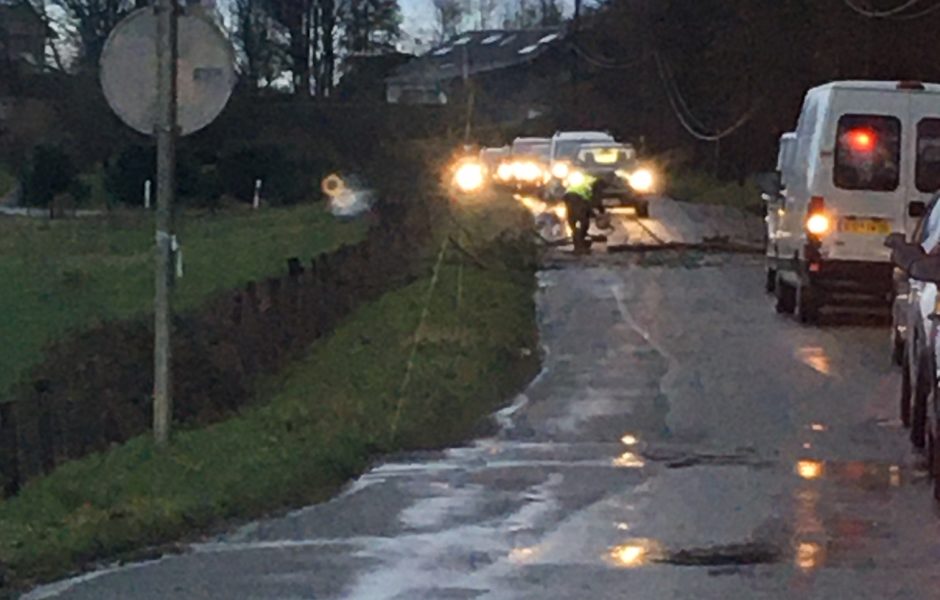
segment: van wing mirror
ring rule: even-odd
[[[772,199],[778,198],[782,189],[781,175],[779,171],[760,173],[756,178],[757,185],[765,197]]]
[[[921,201],[915,201],[909,203],[908,208],[908,213],[909,217],[914,218],[920,218],[926,215],[927,207],[925,203]]]

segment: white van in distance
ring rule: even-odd
[[[883,246],[884,237],[893,232],[911,233],[933,193],[940,187],[940,85],[915,82],[844,81],[827,84],[808,90],[797,125],[795,147],[783,153],[784,190],[777,179],[775,194],[765,188],[768,198],[783,193],[778,222],[768,242],[768,276],[774,278],[778,312],[796,313],[802,322],[814,322],[823,306],[850,302],[885,303],[890,300],[893,270],[888,249]]]

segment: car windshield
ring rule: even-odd
[[[556,160],[573,160],[577,157],[579,149],[587,143],[590,142],[586,140],[558,140],[555,145],[555,150],[553,158]]]
[[[587,167],[618,168],[629,166],[635,157],[635,153],[632,148],[620,147],[605,147],[595,148],[583,147],[578,151],[576,162]]]
[[[547,158],[550,154],[550,142],[518,142],[513,145],[513,155],[520,155],[533,156]]]

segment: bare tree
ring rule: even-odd
[[[478,21],[480,29],[488,29],[497,23],[497,14],[500,3],[500,0],[477,0]]]
[[[262,85],[268,85],[278,77],[287,65],[287,35],[266,9],[265,0],[235,0],[232,7],[234,15],[233,39],[240,55],[241,69],[244,83],[253,90]]]
[[[63,15],[58,22],[62,29],[71,33],[76,47],[77,61],[79,68],[96,68],[107,37],[122,18],[137,6],[147,4],[139,0],[48,0],[48,6],[43,4],[43,14],[49,14],[47,8],[57,7]]]
[[[459,27],[464,14],[464,9],[461,5],[460,0],[433,0],[435,12],[436,30],[436,34],[439,42],[442,42],[454,36],[458,33]]]

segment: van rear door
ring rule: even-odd
[[[932,93],[912,93],[911,98],[911,130],[913,135],[909,136],[908,151],[913,158],[907,195],[907,203],[916,202],[929,203],[932,197],[940,188],[940,94]],[[913,231],[918,219],[908,217],[907,231]]]
[[[907,179],[904,175],[909,159],[903,145],[904,136],[909,136],[907,120],[909,104],[906,95],[882,92],[858,94],[868,98],[852,98],[854,108],[837,115],[832,158],[832,175],[830,191],[825,194],[825,207],[835,217],[834,230],[827,240],[826,251],[831,259],[885,262],[889,259],[889,252],[883,245],[883,239],[889,232],[906,230],[907,208]]]

